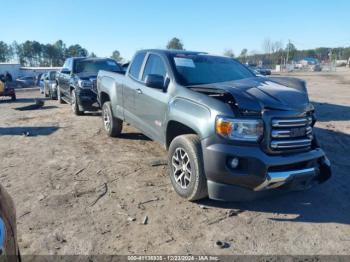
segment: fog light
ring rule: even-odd
[[[237,158],[233,158],[232,160],[231,158],[230,164],[231,168],[235,169],[236,168],[238,167],[239,163],[239,159]]]

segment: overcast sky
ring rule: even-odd
[[[237,56],[243,48],[257,52],[262,50],[262,44],[265,38],[269,38],[274,41],[281,41],[286,44],[289,38],[299,50],[324,46],[350,46],[350,0],[303,0],[283,1],[268,0],[264,1],[247,0],[243,1],[223,0],[179,0],[175,1],[159,0],[17,0],[0,0],[1,8],[1,19],[0,40],[10,43],[15,40],[21,42],[28,40],[36,40],[43,43],[52,43],[61,38],[67,45],[77,43],[100,56],[110,56],[113,50],[118,49],[122,56],[129,59],[136,50],[144,48],[164,48],[168,40],[175,36],[182,40],[186,49],[222,54],[225,49],[232,49]]]

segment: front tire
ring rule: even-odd
[[[75,115],[79,116],[84,114],[84,112],[79,109],[78,103],[75,90],[73,89],[71,92],[71,104],[72,110]]]
[[[110,137],[117,137],[121,135],[123,125],[123,121],[113,116],[113,114],[111,104],[110,102],[105,102],[102,107],[102,115],[103,123],[105,130]]]
[[[190,201],[194,201],[208,197],[207,181],[205,176],[201,145],[199,137],[197,135],[189,134],[187,135],[182,135],[175,138],[170,144],[168,156],[168,163],[170,171],[170,179],[173,186],[178,195]]]
[[[16,101],[16,95],[15,94],[11,97],[11,101]]]

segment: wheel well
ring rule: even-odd
[[[105,102],[110,101],[110,98],[108,94],[104,92],[101,92],[100,95],[100,101],[101,107]]]
[[[188,134],[198,134],[193,129],[179,122],[175,121],[170,121],[168,124],[166,132],[166,148],[168,149],[173,139],[177,137],[178,136]]]

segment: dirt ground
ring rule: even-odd
[[[78,117],[73,115],[68,105],[60,105],[55,101],[46,101],[44,109],[29,111],[18,111],[13,108],[31,104],[34,98],[41,97],[38,90],[17,93],[18,101],[14,103],[0,101],[0,182],[13,197],[16,204],[19,244],[22,254],[239,254],[261,254],[265,255],[280,254],[350,254],[350,159],[349,155],[350,141],[350,70],[333,73],[301,73],[292,75],[307,80],[311,99],[316,107],[319,120],[316,131],[323,148],[332,162],[334,175],[330,181],[310,190],[247,203],[225,203],[207,200],[199,203],[190,203],[178,197],[172,189],[165,165],[153,166],[155,161],[166,159],[166,151],[158,144],[149,140],[132,127],[125,125],[123,137],[116,139],[108,138],[102,129],[102,121],[98,114]],[[217,240],[226,241],[230,246],[221,250],[214,245]],[[143,221],[147,215],[148,223],[144,226]],[[29,136],[23,136],[24,132],[29,132]]]

